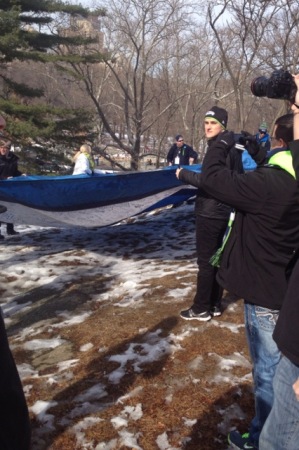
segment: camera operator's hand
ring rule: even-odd
[[[256,136],[249,133],[243,130],[241,132],[242,136],[239,139],[239,143],[243,145],[250,155],[258,165],[264,164],[266,161],[267,156],[267,152],[265,148],[260,145],[257,141]]]
[[[225,146],[227,150],[230,150],[235,144],[235,137],[233,132],[225,130],[226,131],[220,132],[216,139],[217,142],[222,142]]]
[[[258,143],[255,135],[251,135],[249,132],[242,130],[241,132],[242,136],[239,139],[239,143],[243,145],[251,156],[255,156],[260,150],[260,147]]]

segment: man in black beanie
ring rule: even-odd
[[[212,317],[221,316],[221,302],[223,290],[216,280],[217,268],[210,265],[210,259],[221,245],[227,226],[231,210],[230,206],[217,201],[205,192],[200,185],[201,174],[199,173],[178,169],[177,176],[180,180],[188,184],[198,187],[197,195],[195,204],[196,224],[196,242],[198,271],[197,280],[197,287],[192,306],[188,310],[181,311],[180,315],[183,319],[188,320],[209,321]],[[214,106],[206,112],[204,121],[205,135],[207,139],[207,151],[213,151],[213,147],[227,127],[228,115],[226,110],[217,106]],[[237,171],[239,173],[243,173],[243,169],[241,152],[233,148],[229,153],[226,164],[229,169]]]
[[[215,106],[214,106],[205,114],[205,118],[208,118],[213,119],[222,127],[222,131],[224,131],[227,127],[228,118],[228,114],[226,110],[222,108]]]

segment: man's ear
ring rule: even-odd
[[[288,146],[286,142],[282,139],[281,138],[276,141],[278,142],[280,147],[287,147]]]

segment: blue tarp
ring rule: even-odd
[[[125,172],[89,175],[49,176],[24,176],[0,181],[0,203],[7,207],[7,212],[1,214],[1,221],[46,226],[104,226],[147,211],[166,206],[184,202],[196,194],[196,188],[187,186],[177,179],[175,173],[177,165],[158,170],[138,172]],[[254,163],[247,153],[243,152],[244,170],[252,170]],[[200,172],[202,165],[184,166],[189,170]]]

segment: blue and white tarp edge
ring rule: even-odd
[[[175,177],[176,166],[158,170],[143,172],[114,173],[92,176],[65,176],[57,177],[37,176],[21,177],[0,181],[0,204],[7,206],[7,212],[1,214],[0,221],[6,222],[47,227],[100,227],[114,224],[133,216],[159,208],[181,203],[196,195],[196,188],[184,185]],[[247,152],[242,152],[244,170],[251,170],[255,168],[255,164]],[[201,172],[201,165],[186,166],[191,171]]]

